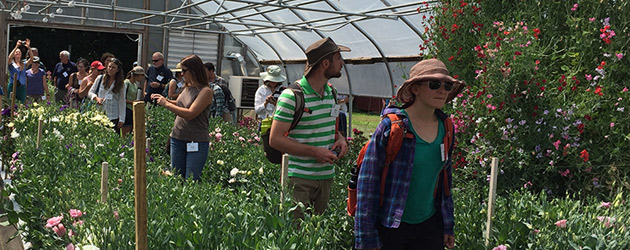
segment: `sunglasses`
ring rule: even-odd
[[[454,85],[454,83],[450,82],[442,82],[435,80],[433,80],[428,82],[429,86],[430,89],[434,90],[438,90],[443,85],[445,90],[447,91],[451,91],[453,89]]]
[[[152,62],[157,62],[161,60],[162,59],[153,60],[152,58]]]
[[[182,75],[183,74],[189,70],[187,69],[182,68],[181,71]]]

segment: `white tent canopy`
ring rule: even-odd
[[[394,94],[395,86],[399,85],[411,66],[421,58],[419,46],[423,43],[424,19],[437,1],[380,0],[153,0],[133,1],[111,0],[54,1],[32,0],[0,0],[0,10],[9,21],[18,22],[28,20],[32,23],[68,23],[74,25],[91,25],[130,29],[162,29],[165,35],[169,32],[203,32],[228,35],[243,44],[259,64],[260,68],[270,64],[282,64],[289,79],[299,79],[303,72],[305,57],[304,51],[312,43],[324,37],[331,37],[336,43],[348,46],[353,51],[341,54],[347,62],[342,78],[330,80],[343,93],[362,96],[391,98]]]

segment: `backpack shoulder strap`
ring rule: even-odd
[[[386,182],[386,178],[388,173],[389,166],[394,160],[401,148],[404,138],[413,138],[413,133],[409,133],[402,120],[398,115],[391,113],[385,116],[390,119],[391,123],[391,127],[388,142],[386,148],[386,156],[385,163],[381,177],[380,190],[380,199],[379,203],[381,207],[383,204],[384,194]]]
[[[338,93],[335,87],[329,82],[327,84],[331,89],[331,93],[332,93],[335,104],[338,104],[338,100],[337,99]]]
[[[295,100],[295,111],[293,116],[293,120],[289,129],[290,130],[294,129],[296,127],[300,120],[304,112],[308,112],[310,113],[311,111],[306,109],[305,106],[305,101],[302,86],[301,88],[299,80],[291,84],[290,84],[288,88],[292,90],[294,94]]]

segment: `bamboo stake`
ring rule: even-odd
[[[39,150],[42,135],[42,131],[43,121],[41,118],[38,121],[38,128],[36,144],[36,145]]]
[[[498,160],[496,157],[492,157],[491,170],[490,183],[488,203],[487,219],[486,230],[484,235],[486,248],[489,244],[492,226],[492,219],[494,215],[494,205],[496,197],[496,191],[498,168]]]
[[[10,110],[11,114],[11,121],[15,120],[14,119],[15,106],[16,92],[16,86],[18,83],[17,77],[17,73],[15,73],[14,76],[14,78],[11,95],[10,94],[11,102]]]
[[[108,198],[108,162],[103,162],[102,165],[102,169],[101,188],[101,203],[106,203]]]
[[[147,234],[147,210],[146,187],[146,165],[145,124],[145,103],[142,101],[137,101],[133,103],[133,110],[134,120],[133,124],[134,136],[134,172],[135,194],[135,218],[136,240],[136,250],[146,250],[148,245]]]
[[[283,154],[282,159],[281,181],[281,185],[284,189],[288,184],[288,169],[289,155],[287,154]]]

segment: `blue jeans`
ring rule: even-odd
[[[198,142],[198,152],[187,152],[187,145],[188,141],[179,140],[171,137],[171,163],[176,173],[188,179],[192,176],[194,181],[199,181],[201,176],[202,170],[206,162],[208,155],[209,146],[208,142]]]

